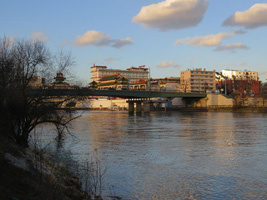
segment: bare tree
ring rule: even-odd
[[[265,101],[267,98],[267,82],[263,83],[261,83],[260,91],[260,95],[262,98],[262,106],[265,107],[266,106]]]
[[[28,146],[29,135],[34,128],[40,124],[45,123],[51,123],[55,125],[58,130],[66,129],[68,128],[68,124],[73,118],[72,112],[69,110],[59,110],[66,101],[73,100],[73,97],[67,97],[59,101],[54,101],[49,97],[45,96],[29,96],[28,94],[29,84],[33,77],[41,74],[48,70],[53,58],[50,52],[43,42],[27,40],[17,40],[12,42],[7,38],[0,39],[0,98],[1,96],[0,105],[0,128],[1,134],[4,133],[15,140],[19,145],[26,147]],[[62,60],[62,67],[66,69],[73,63],[67,60],[65,61],[69,64],[64,65],[64,61]],[[66,58],[62,55],[62,59]]]
[[[43,77],[45,77],[47,83],[51,83],[53,80],[56,73],[60,72],[64,74],[64,75],[70,82],[77,81],[77,78],[74,71],[72,67],[76,64],[75,61],[72,56],[71,52],[65,52],[61,49],[60,49],[53,55],[51,55],[51,57],[49,61],[48,66],[40,71],[40,75]]]
[[[180,88],[181,92],[186,93],[187,93],[190,87],[190,81],[189,80],[181,79],[180,82]]]

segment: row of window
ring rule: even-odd
[[[213,72],[206,72],[208,71],[204,72],[192,71],[191,70],[192,75],[193,73],[196,74],[213,74]]]
[[[244,74],[251,74],[255,75],[257,73],[253,72],[239,72],[239,74],[243,73]]]
[[[191,87],[192,90],[197,89],[203,90],[207,89],[211,89],[208,87],[199,87],[201,88],[198,87],[194,88],[196,87]]]
[[[242,77],[240,78],[245,77],[246,79],[246,76],[240,75],[241,76],[236,75],[236,77]],[[249,77],[256,78],[256,76],[255,76],[251,76]]]
[[[205,78],[214,78],[214,76],[205,76]],[[194,75],[191,75],[191,77],[195,77]],[[202,77],[201,78],[204,78],[204,76],[200,76]],[[198,77],[200,78],[199,76],[195,76]]]
[[[213,84],[214,80],[210,80],[196,79],[191,79],[191,82],[199,83],[200,82],[212,82]]]
[[[191,85],[215,85],[215,83],[209,83],[205,82],[207,83],[199,83],[201,84],[197,83],[191,83]]]

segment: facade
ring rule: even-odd
[[[160,84],[160,90],[163,91],[180,91],[180,78],[178,77],[167,77],[163,79],[161,79],[159,86]]]
[[[148,81],[146,80],[140,80],[136,81],[133,81],[129,82],[129,89],[132,90],[148,90]]]
[[[252,80],[220,80],[216,82],[217,86],[218,89],[222,92],[227,94],[228,95],[234,95],[232,94],[239,95],[251,95],[251,94],[255,95],[259,95],[260,91],[260,81]],[[225,86],[226,88],[226,93],[225,90]]]
[[[168,77],[164,78],[160,78],[147,80],[143,80],[133,81],[129,82],[129,89],[132,90],[147,90],[151,89],[151,91],[180,91],[180,78],[178,77]]]
[[[154,91],[180,91],[180,78],[178,77],[165,77],[167,78],[163,78],[151,79],[150,83],[151,85],[151,90]]]
[[[98,89],[102,90],[109,89],[119,90],[128,89],[128,79],[122,76],[118,73],[116,74],[106,75],[102,77],[99,81],[98,85]]]
[[[227,70],[222,70],[222,79],[235,80],[250,80],[259,81],[258,74],[258,72],[244,71],[235,70],[225,69]]]
[[[108,69],[107,66],[92,66],[91,69],[91,82],[95,81],[98,82],[103,77],[107,75],[117,74],[118,73],[122,76],[126,78],[130,81],[137,81],[141,79],[144,80],[148,80],[149,78],[149,69],[144,67],[146,66],[132,67],[125,70],[115,69]]]
[[[206,71],[206,69],[202,70],[202,68],[198,68],[200,69],[192,69],[194,70],[189,69],[185,71],[181,71],[180,76],[180,91],[183,92],[187,93],[196,92],[201,93],[214,92],[215,94],[216,87],[215,70],[211,71]]]
[[[219,90],[229,95],[234,95],[232,94],[239,95],[249,95],[253,94],[254,95],[258,95],[260,91],[260,82],[258,76],[258,72],[245,71],[233,70],[225,69],[227,70],[222,70],[222,72],[220,73],[216,73],[216,77],[217,81],[216,83]]]

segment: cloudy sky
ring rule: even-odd
[[[71,51],[76,61],[75,71],[82,80],[90,82],[90,66],[95,65],[104,65],[114,69],[125,69],[130,67],[144,65],[151,68],[151,77],[155,78],[175,76],[180,76],[180,71],[195,68],[203,68],[219,71],[226,69],[257,71],[261,81],[267,81],[267,0],[160,0],[63,0],[37,0],[33,1],[11,0],[2,0],[0,4],[0,37],[27,38],[32,38],[45,41],[52,50],[62,49],[67,51]]]

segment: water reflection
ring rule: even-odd
[[[267,161],[266,156],[267,150],[266,115],[261,114],[241,113],[203,113],[153,112],[148,115],[134,116],[129,116],[127,112],[88,112],[72,123],[73,131],[79,142],[73,142],[73,140],[66,140],[65,146],[70,149],[76,159],[82,161],[90,151],[97,149],[99,157],[107,168],[105,194],[109,196],[111,188],[116,195],[120,195],[125,199],[267,199]]]

